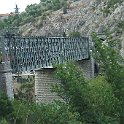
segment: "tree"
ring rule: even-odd
[[[91,104],[90,105],[90,101],[89,90],[90,90],[89,86],[88,81],[86,81],[80,69],[73,63],[65,63],[67,64],[62,64],[57,66],[56,74],[57,78],[61,81],[61,83],[60,85],[56,85],[54,86],[54,90],[57,92],[60,97],[64,99],[65,102],[71,106],[71,110],[75,112],[79,113],[79,120],[83,121],[81,122],[100,124],[100,120],[99,116],[94,110]]]
[[[101,66],[102,73],[105,77],[108,82],[109,83],[110,83],[113,88],[114,94],[116,98],[117,98],[119,102],[119,107],[118,105],[119,112],[118,110],[119,114],[120,124],[123,124],[124,120],[124,98],[123,100],[124,94],[124,68],[123,63],[122,65],[123,60],[117,51],[115,51],[112,42],[113,44],[112,40],[110,36],[107,37],[106,44],[104,44],[94,33],[93,36],[93,41],[95,41],[95,46],[94,53],[95,51],[95,56],[94,56],[98,62]]]
[[[8,123],[5,119],[1,119],[3,120],[0,120],[0,124],[8,124]]]
[[[90,92],[90,103],[91,103],[93,108],[96,112],[97,113],[101,116],[102,123],[109,123],[111,124],[115,122],[116,120],[117,122],[118,108],[118,100],[114,95],[113,89],[110,83],[108,83],[104,76],[99,75],[93,79],[89,82]]]

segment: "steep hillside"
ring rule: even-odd
[[[112,8],[110,5],[108,9],[108,4],[106,1],[108,0],[75,0],[75,2],[71,0],[67,2],[69,3],[68,4],[67,13],[65,14],[63,13],[63,9],[51,12],[52,11],[47,11],[44,19],[42,19],[42,16],[37,17],[35,22],[34,24],[30,23],[28,23],[20,27],[20,28],[23,33],[23,35],[28,35],[47,36],[63,36],[64,32],[65,33],[67,37],[71,31],[72,32],[76,31],[80,32],[82,36],[86,36],[89,35],[94,31],[99,33],[103,33],[105,29],[109,29],[111,32],[114,39],[118,39],[121,41],[122,45],[121,52],[124,57],[124,54],[124,7],[124,2],[121,2],[124,0],[119,0],[116,4],[112,3],[113,4]],[[121,1],[120,4],[118,2]]]
[[[32,25],[32,23],[28,23],[22,26],[21,29],[23,31],[23,35],[29,35],[29,34],[33,35],[52,36],[62,36],[64,31],[68,36],[69,32],[77,31],[81,32],[81,35],[88,35],[93,31],[102,31],[104,27],[110,28],[111,31],[114,31],[117,27],[120,22],[124,21],[124,2],[120,5],[118,5],[114,11],[109,14],[108,15],[103,12],[106,5],[106,4],[104,1],[102,2],[98,5],[96,5],[96,0],[78,0],[78,1],[70,3],[69,7],[67,10],[67,14],[63,14],[63,12],[61,8],[60,10],[51,12],[43,21],[40,18],[40,17],[41,16],[37,17],[37,21],[35,22],[36,26]]]

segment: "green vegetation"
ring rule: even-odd
[[[107,2],[107,6],[103,11],[104,14],[108,15],[108,14],[112,12],[110,11],[114,11],[117,6],[117,4],[120,4],[124,1],[122,0],[104,0]]]
[[[55,73],[56,77],[61,81],[61,85],[53,85],[54,91],[66,102],[60,101],[56,101],[52,103],[46,104],[37,104],[32,101],[28,101],[28,94],[25,98],[27,99],[21,99],[15,100],[11,102],[9,100],[9,104],[5,104],[3,103],[7,103],[8,99],[1,98],[0,105],[2,110],[3,104],[4,108],[0,116],[1,123],[10,124],[123,124],[124,120],[124,98],[123,100],[124,94],[124,67],[121,63],[123,60],[119,55],[113,48],[111,44],[111,39],[108,35],[107,40],[107,45],[103,44],[101,40],[93,33],[93,41],[95,41],[95,48],[93,53],[94,57],[101,66],[101,74],[97,76],[91,80],[87,80],[83,77],[82,72],[74,63],[68,63],[57,65],[57,69]],[[24,86],[25,91],[33,87],[31,86]]]
[[[8,123],[5,119],[1,119],[3,120],[0,120],[0,124],[8,124]]]
[[[90,90],[90,97],[91,103],[93,106],[95,111],[97,111],[103,114],[104,115],[111,117],[116,115],[115,114],[117,109],[117,102],[118,102],[113,93],[113,89],[111,85],[106,81],[105,76],[102,76],[98,75],[95,79],[91,80],[90,84],[89,82]]]
[[[124,21],[120,21],[118,24],[118,26],[120,29],[124,29]]]
[[[71,107],[71,111],[79,114],[78,119],[80,121],[83,123],[90,124],[108,124],[108,123],[112,124],[117,121],[118,121],[118,104],[119,104],[118,100],[114,95],[113,87],[108,82],[105,77],[106,76],[99,76],[94,79],[93,79],[90,81],[86,81],[83,77],[82,73],[76,65],[69,63],[70,64],[59,65],[58,67],[57,74],[56,72],[58,79],[62,80],[61,81],[61,85],[58,86],[58,85],[54,87],[55,91],[58,92],[59,96],[61,96]]]
[[[79,121],[76,120],[77,116],[77,114],[75,113],[71,113],[70,111],[70,107],[64,103],[58,102],[57,102],[53,104],[42,104],[38,105],[34,104],[29,104],[17,101],[13,102],[13,104],[15,107],[15,111],[14,109],[13,113],[15,116],[14,120],[14,124],[80,124]]]
[[[69,33],[69,37],[75,38],[80,37],[81,37],[81,36],[80,32],[76,31],[71,32]]]
[[[108,39],[107,42],[108,46],[107,46],[101,42],[101,41],[98,37],[94,36],[94,40],[96,45],[94,46],[96,46],[95,51],[95,56],[96,60],[100,63],[103,74],[104,75],[106,80],[112,87],[114,95],[117,100],[119,105],[117,107],[118,119],[120,120],[120,124],[123,124],[124,120],[124,98],[123,100],[124,94],[124,78],[123,74],[124,76],[124,71],[123,60],[116,51],[111,48],[111,44],[112,42],[111,37],[108,36],[107,39]]]
[[[17,88],[16,89],[16,93],[14,95],[15,99],[17,100],[29,102],[33,102],[34,100],[34,84],[35,80],[34,82],[34,76],[28,76],[27,80],[26,78],[21,78],[23,77],[17,78],[18,85],[19,84],[21,85]]]
[[[46,13],[49,11],[55,11],[59,9],[64,8],[63,11],[63,13],[67,13],[67,5],[66,0],[40,0],[42,1],[38,4],[32,4],[27,6],[25,10],[25,12],[23,12],[18,15],[17,14],[15,15],[13,14],[8,17],[8,19],[4,19],[3,21],[0,21],[0,29],[3,29],[5,27],[13,27],[23,25],[30,22],[35,26],[35,24],[38,28],[38,26],[42,26],[43,19],[44,20],[47,18],[43,18],[48,15]],[[39,17],[40,17],[40,25],[39,23],[37,24],[36,24]]]
[[[12,113],[13,112],[13,108],[12,104],[8,99],[4,93],[0,92],[0,120],[1,122],[5,122],[5,120],[7,120]]]
[[[93,53],[95,60],[99,63],[100,67],[101,74],[97,76],[91,80],[86,80],[83,76],[82,71],[73,63],[67,63],[56,66],[56,70],[55,74],[57,78],[61,81],[60,85],[53,85],[53,91],[58,93],[58,95],[66,102],[60,101],[54,101],[53,103],[45,104],[35,104],[33,96],[33,83],[29,83],[32,79],[30,81],[24,80],[25,81],[20,88],[17,95],[15,100],[11,101],[2,93],[0,93],[0,124],[123,124],[124,122],[124,68],[123,63],[122,65],[123,60],[117,51],[113,50],[113,42],[110,36],[107,36],[106,45],[94,34],[92,35],[95,46]],[[18,26],[26,23],[30,21],[36,26],[41,26],[43,22],[46,18],[46,15],[50,12],[66,6],[62,1],[56,0],[41,0],[41,4],[34,4],[26,7],[26,12],[21,13],[20,16],[11,16],[3,21],[0,21],[0,27],[1,29],[7,26]],[[122,3],[122,0],[109,0],[108,7],[113,7],[118,2]],[[68,35],[71,37],[80,37],[80,32],[72,32]],[[123,21],[118,24],[118,27],[123,29],[124,25]],[[36,22],[35,18],[41,18],[41,22]]]
[[[108,7],[109,7],[113,8],[116,4],[120,4],[124,1],[122,0],[108,0]]]
[[[70,63],[68,64],[60,65],[59,64],[58,69],[56,73],[59,80],[61,80],[61,85],[57,87],[56,85],[55,89],[58,93],[60,97],[61,96],[66,102],[67,103],[71,106],[71,110],[75,112],[79,113],[80,117],[80,119],[83,123],[83,120],[87,119],[88,120],[86,116],[87,116],[87,113],[92,114],[88,112],[92,109],[91,108],[89,98],[88,89],[89,91],[88,84],[85,80],[81,72],[77,67],[76,65]],[[92,118],[91,116],[90,118]]]
[[[23,101],[15,100],[10,102],[7,98],[6,101],[8,101],[12,104],[5,104],[3,109],[0,108],[0,112],[2,112],[0,116],[0,124],[81,124],[81,122],[77,120],[78,116],[78,114],[70,111],[71,108],[66,104],[58,101],[50,104],[39,104],[31,103]],[[0,102],[0,106],[1,108],[3,104],[1,104],[3,99],[2,98]],[[12,107],[14,108],[10,111],[7,110]],[[5,112],[6,110],[6,114]]]

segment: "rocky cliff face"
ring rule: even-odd
[[[82,36],[86,36],[91,34],[93,31],[101,33],[103,32],[105,28],[109,28],[109,29],[112,33],[112,35],[115,39],[118,38],[122,41],[122,48],[121,53],[124,57],[124,27],[118,26],[121,22],[124,22],[124,2],[120,5],[116,5],[116,8],[113,12],[111,9],[111,14],[107,15],[103,13],[104,7],[105,9],[106,4],[105,0],[101,0],[101,3],[95,2],[99,0],[79,0],[74,2],[70,1],[67,2],[69,2],[69,6],[67,12],[67,14],[63,14],[63,13],[62,9],[57,11],[52,12],[49,16],[46,16],[46,20],[40,22],[40,16],[38,19],[37,23],[40,23],[39,24],[38,28],[37,28],[30,23],[26,24],[20,28],[23,32],[23,35],[27,35],[46,36],[63,36],[64,31],[68,37],[69,32],[78,31],[80,32]],[[41,24],[40,24],[41,22],[43,23]]]

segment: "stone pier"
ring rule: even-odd
[[[12,76],[12,69],[10,68],[10,64],[8,63],[9,64],[1,63],[0,66],[0,91],[4,92],[5,94],[6,92],[6,96],[7,95],[9,99],[13,99],[14,97],[13,89]]]
[[[39,102],[46,103],[53,102],[51,101],[60,99],[57,95],[56,93],[52,92],[52,85],[57,84],[55,83],[59,83],[59,82],[56,78],[55,80],[54,73],[55,69],[53,68],[44,68],[40,70],[35,70],[35,94],[36,102],[39,103]]]

